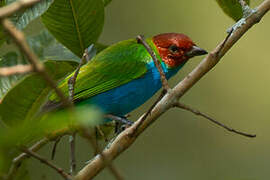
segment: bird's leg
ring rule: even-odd
[[[108,118],[115,121],[116,122],[117,122],[128,125],[129,126],[130,126],[134,123],[126,118],[127,117],[118,116],[110,114],[106,114],[105,117],[106,118]]]
[[[257,12],[257,9],[254,9],[250,8],[248,4],[243,0],[238,0],[239,4],[241,5],[243,14],[242,18],[226,31],[229,33],[230,31],[234,31],[239,28],[244,24],[246,24],[246,18],[253,14]]]
[[[115,129],[115,133],[118,134],[122,132],[125,128],[132,125],[133,123],[133,122],[129,120],[125,117],[112,115],[113,114],[107,114],[106,113],[105,118],[108,118],[115,121],[116,124]]]

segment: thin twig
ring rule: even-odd
[[[33,71],[33,69],[31,65],[15,65],[17,66],[8,67],[4,67],[0,68],[0,77],[3,76],[8,76],[18,74],[23,74],[28,73],[32,71]]]
[[[73,106],[73,104],[74,95],[76,80],[78,75],[81,67],[84,63],[86,58],[88,58],[88,52],[86,48],[85,52],[84,52],[79,64],[73,76],[69,78],[68,83],[68,85],[69,99]],[[75,141],[76,133],[74,133],[69,137],[70,149],[70,174],[73,174],[75,172],[76,168],[76,164],[75,147]]]
[[[41,1],[42,0],[17,0],[19,1],[15,1],[15,2],[1,8],[0,9],[0,19],[2,19],[10,16],[22,9],[30,7],[37,3]]]
[[[114,141],[108,147],[103,150],[103,153],[106,157],[108,161],[111,161],[117,157],[132,145],[140,134],[142,133],[152,124],[163,114],[168,110],[173,107],[174,103],[179,101],[180,98],[208,72],[213,68],[228,51],[252,26],[259,22],[264,15],[269,11],[270,7],[270,0],[265,0],[261,5],[257,7],[257,11],[249,16],[246,20],[246,23],[234,31],[225,44],[221,51],[219,51],[220,47],[223,42],[218,45],[212,52],[208,54],[200,64],[180,82],[169,92],[162,98],[152,111],[151,115],[146,118],[144,122],[137,131],[136,136],[130,136],[137,124],[140,119],[135,122],[132,126],[126,129],[116,137]],[[103,161],[101,157],[97,156],[89,162],[75,177],[75,180],[89,180],[96,176],[106,165]]]
[[[49,75],[46,71],[43,64],[39,61],[37,57],[31,50],[28,45],[26,41],[23,33],[17,30],[14,26],[9,20],[5,19],[0,19],[4,29],[11,37],[20,49],[25,55],[30,63],[32,64],[33,68],[34,71],[41,75],[50,87],[54,89],[54,90],[61,100],[66,107],[71,107],[71,103],[57,87],[56,83],[51,79]]]
[[[54,160],[56,152],[56,151],[58,144],[60,141],[62,137],[61,136],[57,138],[54,143],[51,155],[51,160]]]
[[[76,161],[75,148],[75,144],[76,132],[73,133],[73,134],[69,136],[70,150],[70,174],[73,175],[75,173],[76,169]]]
[[[190,106],[183,104],[179,102],[176,102],[174,106],[188,111],[194,113],[196,115],[201,116],[207,119],[221,127],[231,132],[232,132],[246,137],[253,138],[257,136],[254,134],[250,134],[236,130],[227,126],[216,120],[201,112],[200,111],[190,107]]]
[[[77,77],[79,73],[81,67],[85,62],[88,57],[88,52],[86,48],[85,51],[86,52],[84,52],[79,64],[76,69],[73,76],[69,78],[68,82],[69,96],[70,101],[73,102],[74,94],[75,86]]]
[[[20,149],[27,154],[32,157],[36,159],[50,167],[56,171],[66,180],[72,180],[72,176],[71,176],[65,172],[64,171],[63,169],[57,166],[53,163],[49,161],[43,157],[32,151],[24,147],[21,147]]]
[[[42,148],[43,147],[50,141],[67,134],[70,134],[70,130],[69,129],[66,129],[50,134],[50,136],[42,139],[30,147],[29,150],[35,152]],[[12,164],[9,170],[8,176],[7,176],[6,180],[12,180],[14,176],[18,170],[18,169],[21,165],[21,163],[26,159],[31,157],[29,155],[25,153],[21,153],[21,154],[13,159]]]
[[[143,117],[137,125],[137,126],[132,134],[132,135],[136,134],[137,129],[138,129],[147,117],[151,112],[152,110],[155,106],[160,100],[170,89],[169,85],[164,72],[161,65],[160,61],[157,58],[155,54],[151,48],[147,43],[144,38],[143,35],[138,35],[136,38],[138,43],[141,43],[145,48],[148,52],[152,58],[157,69],[158,69],[160,76],[160,78],[162,85],[163,90],[162,91],[160,96],[159,97],[152,105],[144,115]]]
[[[21,165],[22,161],[30,157],[28,154],[24,153],[21,154],[13,159],[12,164],[9,170],[6,180],[12,180],[14,176],[18,170]],[[49,139],[48,138],[44,138],[42,139],[36,143],[31,147],[29,149],[30,151],[35,152],[37,151],[49,142]]]
[[[157,59],[156,55],[151,48],[144,39],[143,35],[138,35],[136,38],[138,43],[141,43],[146,49],[151,56],[154,62],[154,63],[160,74],[161,84],[162,82],[162,87],[167,91],[169,91],[170,87],[169,88],[168,82],[166,78],[165,74],[161,66],[161,64],[159,60]]]
[[[91,132],[87,129],[82,129],[83,135],[83,136],[87,138],[91,145],[98,154],[96,157],[101,157],[101,158],[104,164],[105,162],[106,166],[108,166],[109,169],[112,174],[115,178],[115,179],[120,180],[124,180],[123,176],[122,176],[118,170],[107,158],[102,152],[100,148],[93,138],[92,139],[92,135],[88,132]],[[77,180],[76,177],[75,180]]]
[[[219,47],[217,54],[216,52],[217,56],[220,56],[220,54],[222,51],[225,45],[232,34],[234,30],[232,27],[227,33],[228,33],[226,37],[222,43]]]

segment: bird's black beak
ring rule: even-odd
[[[198,56],[207,54],[209,53],[205,50],[196,46],[192,46],[191,50],[186,53],[185,55],[190,58],[196,56]]]

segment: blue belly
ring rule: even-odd
[[[147,69],[148,67],[148,72],[142,77],[125,84],[118,87],[97,95],[92,97],[89,99],[79,102],[78,105],[95,105],[99,107],[105,113],[117,115],[122,116],[130,112],[138,107],[144,103],[150,98],[161,88],[161,84],[159,72],[154,65],[154,63],[149,63]],[[175,69],[169,70],[163,65],[163,69],[168,79],[174,75],[182,66]]]

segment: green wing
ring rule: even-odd
[[[146,64],[152,60],[151,57],[142,45],[135,42],[135,40],[127,40],[118,43],[107,48],[97,55],[89,62],[81,68],[76,81],[74,92],[74,100],[77,101],[84,99],[89,98],[98,94],[112,89],[127,83],[135,79],[143,76],[147,71]],[[73,76],[74,72],[59,83],[59,88],[63,91],[66,96],[68,96],[68,79]],[[58,97],[53,93],[49,99],[52,101],[59,101]],[[153,45],[152,41],[148,40],[151,45]]]

